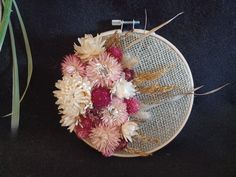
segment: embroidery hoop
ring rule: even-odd
[[[151,60],[149,61],[144,60],[143,57],[137,56],[140,61],[136,70],[141,71],[152,68],[155,63],[157,68],[172,64],[177,66],[164,76],[160,81],[162,83],[177,83],[177,87],[181,87],[182,91],[186,91],[193,90],[194,84],[192,74],[188,64],[184,57],[178,49],[170,42],[166,39],[155,33],[153,33],[142,41],[136,44],[126,51],[124,52],[133,55],[143,55],[147,58],[151,58]],[[194,96],[193,94],[189,94],[178,100],[174,102],[166,103],[151,109],[152,115],[153,113],[153,118],[142,126],[140,130],[146,135],[150,135],[151,134],[160,138],[160,142],[149,145],[149,142],[144,145],[141,143],[134,143],[130,144],[133,148],[141,149],[145,152],[150,153],[156,152],[168,144],[178,135],[185,125],[188,119],[192,109],[193,104]],[[133,38],[136,38],[148,31],[140,29],[133,29],[133,33],[130,37],[131,39],[126,38],[120,42],[123,42],[122,49],[128,44],[132,42]],[[108,37],[116,32],[120,34],[126,34],[120,30],[111,30],[100,34],[105,38]],[[126,152],[120,152],[115,154],[112,156],[123,157],[138,157],[138,154],[129,154]],[[138,51],[138,54],[137,53],[137,48],[142,48],[144,53]],[[172,95],[173,94],[179,94],[179,91],[173,91]],[[90,143],[84,140],[88,145],[92,147]],[[147,96],[141,96],[141,100],[145,98]],[[158,61],[156,57],[152,57],[153,55],[158,57]],[[162,96],[157,96],[161,99]],[[147,97],[146,102],[150,97]],[[151,46],[147,44],[152,43]],[[167,112],[165,115],[165,110]],[[140,99],[140,96],[137,97]]]

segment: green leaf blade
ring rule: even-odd
[[[10,15],[12,10],[11,10],[13,2],[13,0],[6,0],[6,2],[5,2],[3,7],[4,7],[2,18],[2,21],[0,23],[0,52],[2,48],[2,47],[5,37],[6,33],[10,20]]]
[[[9,28],[11,45],[13,62],[13,70],[12,91],[12,108],[11,125],[11,129],[13,134],[16,134],[17,131],[19,126],[20,112],[20,101],[19,84],[19,76],[17,58],[16,52],[15,39],[14,34],[12,26],[11,21],[9,21]]]
[[[17,4],[15,0],[13,0],[14,8],[15,6],[16,11],[20,24],[22,32],[25,45],[26,52],[27,58],[27,64],[28,62],[27,70],[28,68],[27,83],[25,89],[21,97],[20,102],[22,101],[28,89],[31,79],[33,71],[33,61],[32,57],[31,48],[29,42],[28,37],[24,23],[21,15]]]

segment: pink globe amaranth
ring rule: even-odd
[[[100,108],[108,106],[111,101],[111,94],[109,89],[104,87],[97,87],[93,89],[92,92],[92,99],[91,97],[93,105],[97,108]]]
[[[121,141],[120,141],[118,146],[115,150],[115,152],[117,152],[121,151],[127,147],[128,144],[122,137]]]
[[[125,102],[127,106],[127,110],[128,114],[134,114],[138,112],[140,108],[140,104],[138,100],[137,99],[133,97],[133,98],[128,99],[124,99],[124,103]]]
[[[125,73],[125,79],[128,81],[130,81],[134,79],[134,73],[135,75],[134,70],[126,68],[122,71]]]
[[[93,121],[89,118],[85,117],[87,118],[81,118],[81,120],[79,124],[75,127],[75,132],[78,137],[82,139],[84,139],[88,138],[90,133],[91,133],[91,129],[95,126],[94,125]]]
[[[112,56],[116,58],[118,62],[121,62],[121,60],[123,56],[122,50],[120,48],[116,47],[111,47],[107,49],[107,52],[111,54]]]

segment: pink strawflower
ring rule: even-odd
[[[111,95],[110,90],[104,87],[97,87],[93,89],[91,94],[91,98],[92,102],[95,107],[100,108],[107,106],[111,101]]]
[[[89,134],[91,133],[91,129],[94,127],[94,123],[93,123],[92,119],[91,119],[88,117],[84,118],[81,118],[81,120],[79,124],[75,127],[75,132],[79,138],[84,139],[88,138]]]
[[[123,101],[123,100],[116,97],[113,97],[112,101],[111,102],[108,106],[109,107],[104,108],[102,112],[103,116],[101,117],[102,121],[105,125],[114,126],[119,126],[128,120],[128,115],[126,107],[126,105]]]
[[[91,82],[98,86],[104,86],[111,87],[115,81],[117,81],[121,76],[122,67],[121,66],[114,57],[113,57],[106,53],[104,53],[99,56],[99,57],[92,60],[88,62],[88,66],[86,68],[86,75]]]
[[[122,50],[120,48],[116,47],[110,47],[111,48],[107,49],[107,52],[111,54],[112,56],[116,58],[118,62],[121,62],[121,60],[123,56]]]
[[[120,138],[121,136],[120,131],[118,127],[111,127],[100,124],[100,125],[96,127],[91,130],[91,134],[89,135],[91,144],[99,151],[105,156],[110,156],[114,153],[115,149],[119,146]]]
[[[133,98],[128,99],[124,99],[124,103],[125,102],[127,106],[127,110],[128,114],[134,114],[138,112],[140,108],[140,104],[138,100],[137,99],[133,97]]]
[[[128,81],[130,81],[134,79],[134,70],[126,68],[122,71],[125,73],[125,79]]]
[[[66,57],[65,55],[63,62],[61,63],[61,67],[63,75],[72,75],[76,73],[77,73],[81,76],[84,76],[85,74],[85,68],[81,61],[80,62],[80,58],[74,55],[67,55]]]

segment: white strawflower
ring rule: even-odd
[[[67,128],[70,132],[74,132],[73,131],[76,125],[78,125],[80,118],[79,116],[75,117],[70,115],[62,115],[62,117],[60,121],[62,127],[69,127]]]
[[[134,122],[130,121],[128,121],[124,123],[121,128],[122,132],[122,134],[124,138],[128,143],[128,141],[132,142],[132,137],[138,135],[137,131],[138,129],[138,124]]]
[[[128,82],[127,79],[126,81],[123,75],[115,84],[113,88],[112,89],[112,93],[115,94],[118,98],[122,99],[124,98],[128,99],[134,96],[135,96],[136,92],[135,85],[132,84],[132,82]]]
[[[80,44],[80,46],[79,46],[75,44],[74,43],[75,55],[79,56],[82,61],[87,61],[92,58],[97,57],[97,56],[105,51],[105,47],[104,46],[105,42],[100,35],[98,35],[95,37],[94,37],[91,35],[89,35],[85,34],[85,36],[81,38],[78,38],[78,40]]]
[[[61,121],[63,127],[64,126],[69,126],[69,129],[73,131],[72,128],[77,122],[79,119],[79,115],[84,114],[85,114],[87,108],[91,108],[92,107],[91,96],[91,85],[89,81],[85,78],[84,79],[80,76],[76,74],[72,75],[67,75],[63,76],[62,80],[58,80],[58,81],[55,85],[58,90],[54,91],[54,95],[57,99],[56,104],[59,105],[58,110],[59,108],[61,114],[63,114]]]

